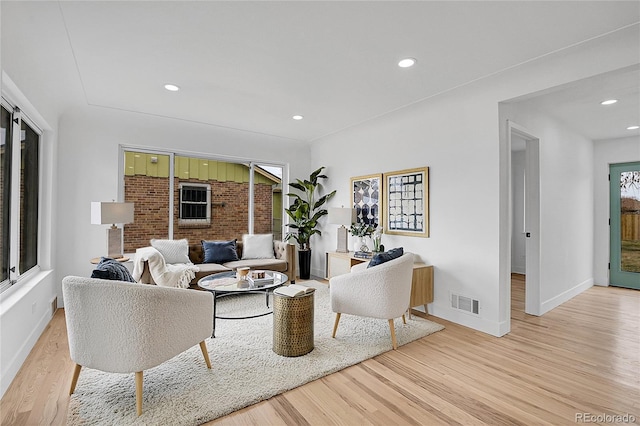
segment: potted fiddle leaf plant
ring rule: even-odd
[[[285,240],[295,239],[299,246],[299,254],[300,278],[305,279],[309,279],[311,266],[311,255],[310,238],[315,234],[321,235],[321,231],[318,229],[319,219],[328,214],[328,211],[322,207],[327,201],[335,195],[335,190],[327,194],[321,196],[319,193],[322,187],[320,180],[328,177],[321,173],[324,168],[323,166],[311,173],[308,179],[302,180],[296,178],[296,182],[289,183],[289,186],[303,193],[302,194],[292,193],[285,194],[293,199],[292,204],[285,210],[290,219],[290,223],[286,225],[292,230],[286,234]]]

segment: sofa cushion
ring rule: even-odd
[[[287,255],[290,244],[287,242],[275,240],[273,242],[275,258],[280,259],[287,260]]]
[[[189,246],[189,257],[191,262],[195,264],[199,264],[204,263],[204,253],[202,245],[202,243],[190,243]]]
[[[208,263],[206,264],[201,264],[197,265],[200,270],[196,272],[195,277],[191,282],[191,284],[195,284],[202,278],[209,275],[222,272],[229,272],[231,269],[224,266],[220,264],[214,263]]]
[[[225,267],[235,270],[239,267],[249,267],[252,269],[260,269],[271,270],[281,272],[287,271],[287,267],[288,265],[286,260],[276,259],[245,259],[247,260],[242,260],[224,263]],[[289,279],[296,279],[293,277],[289,277]]]
[[[375,254],[369,263],[367,268],[382,264],[391,260],[401,257],[403,254],[403,247],[398,247],[400,248],[395,248],[382,253]]]
[[[243,250],[242,259],[272,259],[275,257],[274,253],[273,234],[245,234],[243,237]]]
[[[183,263],[191,263],[189,256],[189,247],[187,239],[175,240],[152,239],[150,242],[151,246],[160,252],[164,258],[166,264]]]
[[[207,241],[203,240],[201,241],[203,248],[204,256],[203,263],[217,263],[222,264],[226,262],[239,260],[237,255],[236,246],[236,239],[228,241]]]

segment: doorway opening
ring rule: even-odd
[[[514,303],[511,307],[511,317],[519,318],[524,314],[541,315],[540,292],[540,191],[539,168],[539,139],[521,126],[509,121],[509,141],[511,152],[511,284],[511,294],[522,296],[516,298],[524,303]]]

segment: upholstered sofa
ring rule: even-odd
[[[203,247],[201,243],[189,243],[189,251],[188,256],[190,261],[200,269],[195,273],[195,277],[191,280],[190,285],[195,286],[202,277],[221,272],[233,271],[240,267],[249,267],[252,269],[261,269],[277,271],[285,273],[291,282],[295,282],[296,272],[296,264],[295,245],[273,239],[273,258],[242,259],[243,255],[243,245],[242,241],[236,241],[236,248],[238,260],[222,263],[204,263],[205,256]],[[147,261],[145,262],[142,274],[139,283],[155,284],[150,272]]]

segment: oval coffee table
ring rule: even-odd
[[[213,293],[214,298],[213,311],[213,330],[212,337],[215,338],[216,319],[220,319],[233,320],[254,318],[272,314],[272,310],[255,315],[234,317],[227,317],[217,316],[216,312],[217,298],[246,293],[264,293],[265,295],[267,308],[269,308],[269,295],[271,291],[287,282],[288,278],[285,274],[274,271],[264,271],[267,276],[273,276],[273,282],[269,282],[262,285],[254,285],[247,281],[241,281],[237,279],[235,271],[229,271],[210,275],[202,278],[198,282],[198,286]]]

